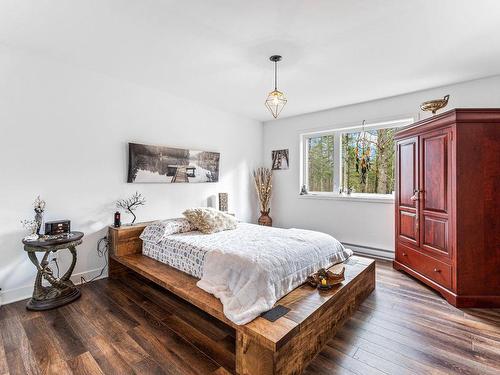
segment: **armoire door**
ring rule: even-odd
[[[419,196],[420,202],[420,237],[421,249],[434,256],[450,258],[450,233],[451,187],[451,173],[452,153],[451,143],[452,129],[448,128],[425,134],[420,136],[420,169],[421,191]]]
[[[397,153],[396,164],[397,177],[396,218],[396,230],[397,240],[415,245],[420,247],[419,218],[418,193],[419,179],[419,169],[418,156],[419,150],[418,146],[419,142],[417,136],[412,138],[404,139],[397,142]]]

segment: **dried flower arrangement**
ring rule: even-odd
[[[125,210],[129,212],[133,217],[132,224],[136,221],[136,216],[133,211],[135,211],[139,205],[140,206],[145,205],[146,201],[144,197],[139,192],[135,192],[130,198],[118,200],[116,204],[116,207],[120,209],[120,208]]]
[[[36,232],[37,232],[39,225],[38,221],[34,219],[26,219],[21,221],[22,226],[29,231],[29,235],[23,238],[26,240],[34,240],[38,239],[38,236]]]
[[[272,220],[269,216],[270,208],[270,201],[272,193],[272,172],[269,168],[261,168],[256,169],[253,173],[254,181],[260,205],[261,216],[259,219],[259,224],[261,225],[272,226]]]

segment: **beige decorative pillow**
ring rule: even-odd
[[[207,234],[218,232],[225,230],[234,229],[237,227],[237,220],[232,216],[211,208],[195,208],[184,211],[183,214],[187,220],[200,231]]]

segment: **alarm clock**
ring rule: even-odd
[[[53,221],[47,222],[45,224],[45,235],[54,235],[67,234],[71,232],[71,227],[70,220],[61,220],[57,221]]]

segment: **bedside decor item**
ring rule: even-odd
[[[120,208],[123,209],[133,216],[133,219],[131,223],[132,224],[134,223],[136,219],[136,214],[135,216],[134,212],[137,208],[137,207],[145,205],[146,201],[144,197],[140,193],[136,191],[132,196],[126,199],[118,200],[116,203],[116,207],[120,209]]]
[[[114,215],[114,227],[120,227],[121,225],[121,215],[119,211],[116,211]]]
[[[56,235],[70,233],[71,231],[71,224],[70,220],[61,220],[57,221],[53,221],[47,222],[45,224],[45,235]]]
[[[331,289],[336,285],[342,283],[345,279],[345,267],[343,267],[339,273],[336,273],[326,269],[322,268],[315,273],[309,276],[306,281],[310,286],[315,287],[321,290],[327,290]]]
[[[270,202],[272,191],[272,172],[270,169],[261,167],[254,171],[253,174],[256,189],[259,201],[260,207],[260,211],[261,215],[258,220],[258,224],[266,226],[272,226],[272,220],[269,215],[270,211]]]
[[[27,310],[46,310],[61,306],[73,301],[80,297],[80,292],[70,279],[77,260],[76,246],[82,243],[83,232],[70,232],[65,238],[53,239],[47,239],[43,237],[35,241],[29,241],[23,240],[24,250],[28,253],[28,257],[35,266],[37,271],[32,298],[27,302]],[[50,253],[58,251],[62,249],[69,249],[72,255],[72,262],[69,268],[63,276],[59,278],[54,276],[53,270],[49,266],[48,258]],[[39,252],[44,254],[40,262],[35,254]],[[51,286],[42,286],[42,280],[46,280]]]
[[[29,235],[23,238],[27,241],[32,241],[38,239],[39,235],[37,234],[38,226],[38,221],[34,219],[32,220],[24,219],[26,220],[21,220],[21,225],[22,223],[23,227],[29,231]]]
[[[275,119],[277,118],[287,102],[287,100],[283,92],[279,91],[277,88],[277,63],[282,60],[282,56],[278,55],[274,55],[269,58],[274,64],[274,90],[268,94],[268,96],[266,100],[265,105],[269,110]]]
[[[34,202],[35,220],[37,221],[38,225],[36,233],[39,235],[40,234],[40,230],[43,224],[43,214],[45,209],[46,203],[43,199],[41,199],[39,195]]]
[[[129,148],[128,183],[187,183],[218,182],[219,178],[219,169],[220,153],[215,152],[201,151],[160,146],[155,146],[133,143],[129,143]]]
[[[272,153],[272,170],[288,170],[289,168],[289,150],[287,149],[284,149],[280,150],[273,150]]]
[[[218,194],[219,202],[219,211],[226,212],[228,212],[228,193],[220,193]]]
[[[420,107],[422,111],[432,111],[433,114],[436,114],[436,111],[443,108],[447,106],[449,99],[450,95],[446,95],[441,99],[432,100],[422,103]]]

